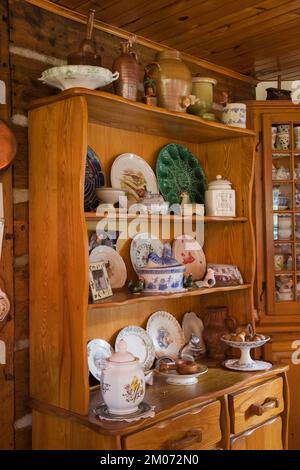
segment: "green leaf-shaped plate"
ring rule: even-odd
[[[172,204],[181,204],[181,193],[188,192],[191,202],[204,203],[205,193],[207,186],[206,176],[203,169],[195,156],[191,153],[189,149],[179,144],[171,143],[162,148],[159,153],[156,164],[156,174],[160,191],[166,201]]]

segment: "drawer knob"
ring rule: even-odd
[[[260,405],[256,404],[252,404],[250,408],[250,410],[253,414],[257,416],[261,416],[266,412],[269,410],[277,408],[279,408],[279,399],[277,398],[271,397],[273,398],[267,398],[264,403]]]
[[[186,432],[186,433],[181,439],[175,440],[169,440],[164,443],[163,448],[165,450],[182,450],[190,446],[195,443],[200,443],[202,440],[202,431],[200,430],[190,430]]]

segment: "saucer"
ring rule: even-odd
[[[145,402],[141,402],[138,406],[138,410],[135,412],[127,414],[113,414],[108,411],[107,405],[103,403],[98,406],[94,409],[93,408],[93,413],[101,419],[109,420],[114,421],[120,421],[135,420],[140,419],[144,417],[150,417],[152,413],[154,413],[152,406]]]
[[[265,370],[272,368],[272,364],[268,362],[256,360],[250,363],[243,364],[239,364],[239,360],[237,359],[230,359],[223,362],[223,366],[228,369],[240,371],[249,371],[249,372]]]
[[[199,363],[197,372],[190,374],[179,374],[176,370],[170,369],[171,370],[165,372],[161,372],[157,369],[155,369],[155,373],[160,376],[166,378],[166,382],[169,384],[178,385],[192,385],[197,383],[198,381],[198,377],[208,371],[208,367],[205,365],[200,364]]]

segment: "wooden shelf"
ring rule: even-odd
[[[157,300],[178,298],[194,296],[208,295],[216,293],[237,291],[246,290],[251,288],[251,284],[242,284],[244,285],[225,287],[205,288],[201,289],[197,288],[194,288],[185,292],[174,293],[168,294],[164,293],[158,294],[146,294],[148,293],[133,294],[128,292],[127,288],[124,288],[116,290],[115,291],[112,297],[104,299],[98,302],[99,303],[89,304],[89,309],[95,309],[115,307],[122,305],[132,304],[151,299],[152,300]]]
[[[122,220],[133,220],[137,218],[143,220],[151,220],[170,221],[191,220],[194,222],[203,220],[205,224],[206,223],[244,223],[248,221],[248,217],[214,217],[195,215],[175,215],[171,214],[163,215],[156,214],[150,215],[144,214],[136,215],[138,214],[118,213],[107,213],[98,215],[97,213],[93,212],[85,212],[85,218],[87,222],[96,222],[105,218],[113,220],[113,219]]]
[[[166,109],[154,106],[150,106],[143,103],[132,101],[107,92],[90,90],[82,88],[74,88],[60,93],[54,96],[38,100],[31,105],[30,109],[35,109],[56,102],[77,96],[85,98],[87,103],[90,122],[102,123],[107,124],[111,127],[121,128],[147,134],[166,136],[170,139],[178,139],[179,135],[181,140],[197,143],[209,142],[227,139],[245,137],[255,137],[255,132],[251,130],[228,126],[224,124],[216,122],[212,122],[190,114],[170,111]]]

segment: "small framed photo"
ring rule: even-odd
[[[109,279],[105,265],[105,262],[96,262],[94,263],[90,263],[89,268],[89,284],[93,302],[96,302],[102,299],[110,296],[113,294]]]

